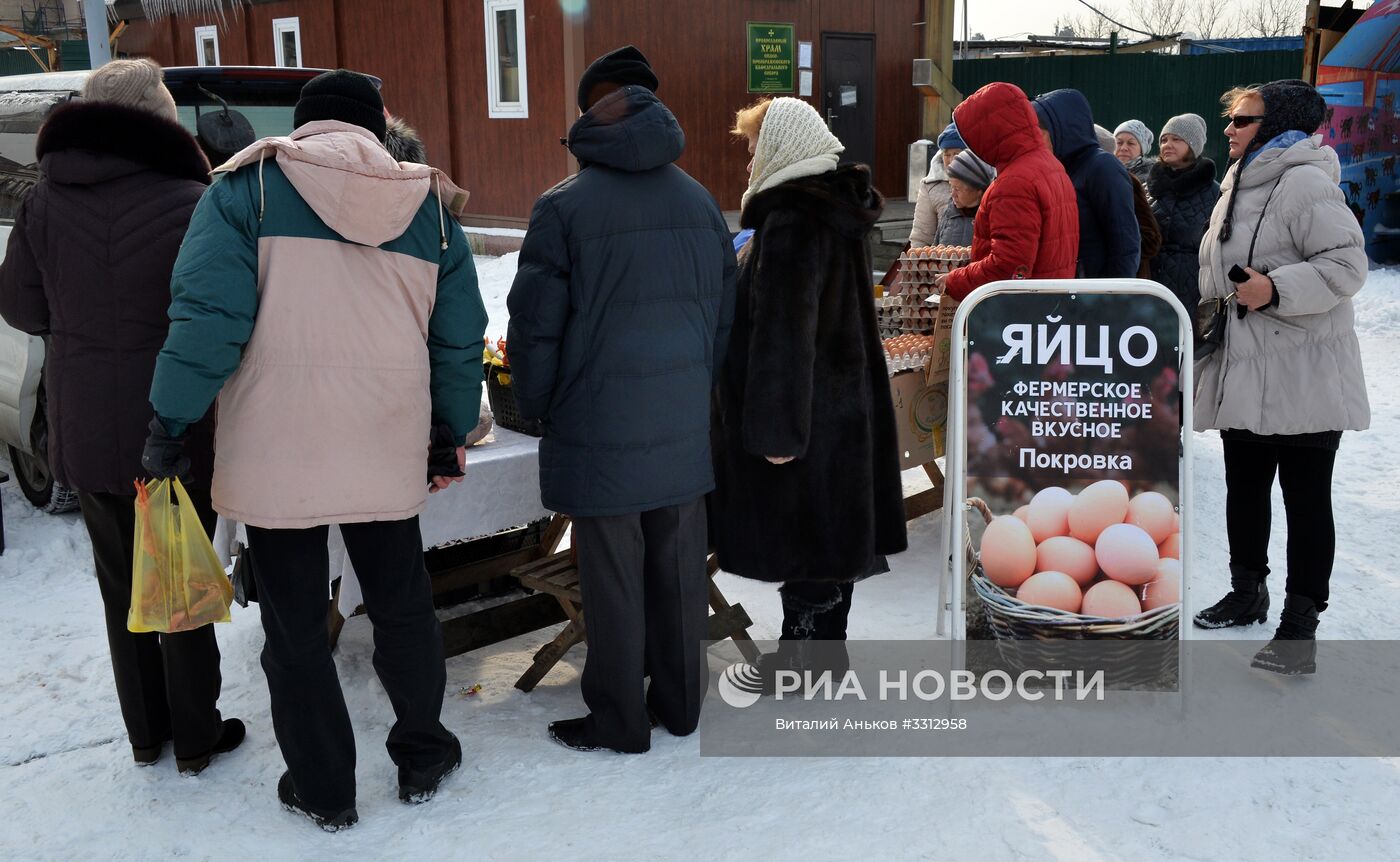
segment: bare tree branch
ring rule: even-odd
[[[1156,35],[1170,35],[1182,32],[1187,15],[1187,0],[1132,0],[1129,10],[1139,27]]]
[[[1239,36],[1240,31],[1230,6],[1223,0],[1196,0],[1186,17],[1185,29],[1194,34],[1198,40],[1235,38]]]
[[[1237,18],[1238,28],[1245,36],[1256,37],[1272,37],[1300,35],[1304,26],[1306,13],[1306,2],[1302,0],[1247,0],[1240,8]]]

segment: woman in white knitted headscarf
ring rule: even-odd
[[[882,556],[906,548],[898,450],[887,373],[875,320],[868,236],[884,205],[865,165],[837,165],[843,148],[810,104],[791,98],[779,98],[741,112],[735,130],[744,135],[758,117],[758,133],[750,137],[753,158],[749,187],[743,197],[741,226],[755,231],[742,261],[732,335],[716,391],[712,436],[716,481],[712,518],[720,567],[733,574],[779,584],[783,608],[782,647],[759,663],[769,683],[777,669],[822,667],[842,671],[848,660],[843,646],[854,580],[888,569]]]

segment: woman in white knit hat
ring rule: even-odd
[[[1155,161],[1147,156],[1151,151],[1155,135],[1144,123],[1134,118],[1122,123],[1114,130],[1115,146],[1114,154],[1129,172],[1145,184],[1149,172]]]
[[[1171,117],[1162,129],[1159,142],[1160,160],[1150,169],[1147,185],[1152,211],[1162,235],[1162,247],[1151,261],[1151,278],[1173,291],[1190,313],[1194,314],[1200,299],[1198,254],[1201,242],[1220,193],[1214,161],[1200,155],[1206,143],[1207,127],[1204,119],[1194,113]]]
[[[756,231],[741,264],[733,333],[717,387],[712,433],[716,478],[712,520],[720,567],[735,575],[782,584],[782,647],[760,663],[770,683],[777,668],[826,667],[842,673],[848,661],[843,644],[854,581],[887,568],[883,556],[906,549],[906,537],[896,431],[885,362],[875,319],[868,234],[884,206],[865,165],[838,165],[843,148],[810,104],[794,98],[779,98],[748,109],[759,118],[759,132],[750,139],[753,156],[749,186],[743,197],[741,226]]]

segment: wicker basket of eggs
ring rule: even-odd
[[[987,523],[971,584],[982,605],[988,627],[997,640],[1060,639],[1174,639],[1178,633],[1181,606],[1180,519],[1171,501],[1159,492],[1147,491],[1130,498],[1125,485],[1115,480],[1095,482],[1076,494],[1058,486],[1043,489],[1012,515],[996,517],[983,505],[978,507]]]

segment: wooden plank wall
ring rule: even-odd
[[[538,195],[569,174],[568,152],[558,141],[567,134],[560,80],[563,73],[563,19],[554,0],[527,2],[525,34],[529,117],[493,119],[488,116],[485,46],[485,22],[481,0],[448,0],[448,71],[452,96],[453,178],[471,193],[470,212],[504,217],[503,224],[513,220],[522,227]]]
[[[907,145],[918,136],[918,99],[910,83],[912,60],[918,56],[920,33],[918,27],[920,0],[711,0],[703,6],[676,6],[639,0],[605,0],[592,4],[585,32],[586,56],[591,59],[621,45],[634,44],[649,57],[661,81],[658,94],[675,113],[687,136],[687,150],[679,164],[712,191],[725,209],[737,208],[746,183],[747,150],[728,133],[735,111],[757,98],[747,93],[745,21],[793,22],[796,40],[813,42],[814,96],[807,100],[820,110],[822,31],[875,34],[877,106],[876,184],[895,197],[903,197]]]
[[[471,211],[489,221],[522,222],[539,194],[569,173],[567,153],[557,141],[566,134],[570,107],[564,95],[576,82],[564,80],[564,21],[556,0],[527,0],[526,45],[529,97],[528,119],[489,119],[485,83],[484,20],[481,0],[401,0],[389,12],[380,0],[284,0],[256,5],[226,17],[220,37],[222,63],[264,65],[273,63],[273,18],[300,17],[304,65],[332,68],[343,66],[382,77],[386,104],[422,132],[431,158],[472,193]],[[797,40],[813,42],[814,106],[821,107],[821,33],[867,33],[875,35],[877,106],[876,184],[891,197],[903,197],[907,145],[918,136],[919,100],[910,83],[911,63],[919,54],[922,0],[711,0],[699,5],[650,0],[592,0],[582,29],[586,61],[621,45],[634,44],[650,57],[661,82],[659,95],[676,114],[687,136],[687,150],[679,164],[712,191],[725,209],[737,208],[746,180],[746,148],[728,134],[734,112],[755,98],[747,93],[745,20],[794,22]],[[219,22],[181,17],[161,22],[134,22],[123,39],[122,50],[150,55],[166,66],[195,63],[194,27]]]
[[[244,23],[243,32],[247,46],[247,53],[253,65],[273,65],[276,60],[272,21],[279,18],[294,17],[299,18],[303,67],[336,68],[340,65],[335,33],[335,14],[336,0],[284,0],[280,2],[253,6],[243,10]]]

